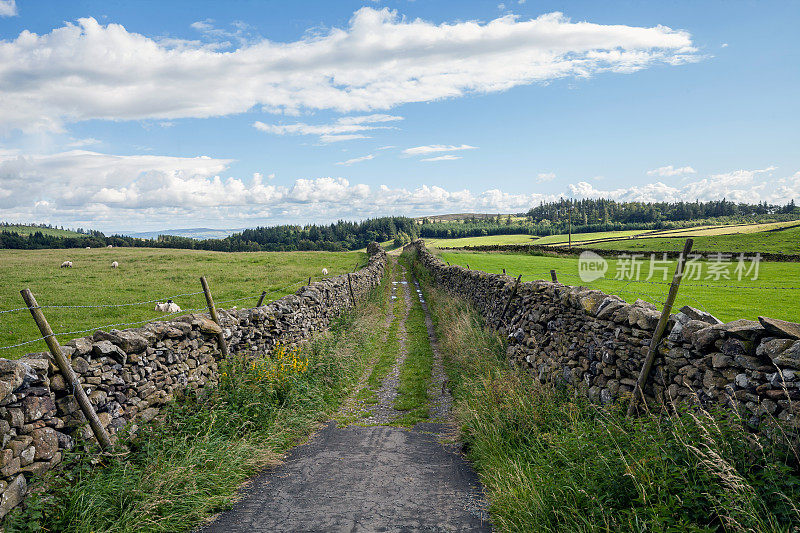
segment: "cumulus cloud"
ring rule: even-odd
[[[555,179],[556,175],[556,174],[552,172],[547,172],[549,173],[539,173],[536,180],[538,183],[542,183],[551,181]]]
[[[15,0],[0,0],[0,17],[7,17],[16,16],[18,13],[16,4]]]
[[[394,126],[386,126],[378,124],[403,120],[403,117],[383,114],[370,114],[372,115],[349,116],[341,117],[332,123],[314,125],[303,123],[297,123],[284,125],[267,124],[260,121],[253,122],[253,127],[264,132],[280,135],[318,135],[321,142],[332,142],[356,139],[370,138],[359,132],[384,129],[394,129]]]
[[[375,154],[370,154],[364,156],[355,158],[340,162],[334,164],[339,165],[349,166],[353,164],[373,159],[375,158]]]
[[[557,12],[525,20],[509,14],[484,23],[472,21],[436,24],[420,19],[408,19],[389,9],[363,8],[354,13],[347,27],[307,33],[294,42],[279,42],[261,38],[224,50],[204,42],[153,38],[129,31],[120,24],[103,25],[93,18],[82,18],[41,35],[25,30],[16,39],[0,41],[0,129],[61,130],[65,122],[95,119],[120,120],[200,118],[241,113],[256,107],[275,112],[294,113],[304,110],[331,109],[343,113],[389,109],[400,104],[431,101],[470,94],[502,91],[516,86],[568,77],[585,78],[604,72],[633,72],[659,63],[673,65],[699,60],[689,33],[662,26],[642,27],[574,22]],[[205,34],[215,29],[210,21],[200,21],[194,27]],[[15,4],[5,1],[6,11]]]
[[[405,149],[401,152],[407,156],[412,156],[427,155],[433,153],[477,149],[477,147],[464,144],[459,146],[453,145],[443,145],[431,145],[421,146]]]
[[[800,172],[779,179],[772,175],[777,167],[771,166],[763,169],[739,170],[717,174],[676,187],[659,182],[620,188],[612,190],[601,190],[584,181],[567,186],[572,196],[583,198],[594,198],[601,197],[623,201],[655,202],[660,201],[691,201],[698,200],[705,201],[725,198],[730,201],[751,203],[765,201],[772,203],[784,203],[793,198],[800,198]]]
[[[144,155],[122,156],[79,150],[49,155],[24,156],[15,151],[0,151],[0,219],[12,221],[36,220],[61,224],[79,225],[106,230],[161,228],[174,225],[177,219],[191,225],[211,220],[217,224],[250,225],[258,223],[296,222],[300,220],[329,221],[341,218],[360,218],[394,213],[414,215],[451,210],[458,211],[473,210],[510,211],[525,210],[535,203],[556,197],[536,194],[511,194],[495,189],[479,192],[465,190],[451,191],[437,186],[421,185],[415,188],[382,185],[376,186],[354,183],[343,177],[323,177],[312,179],[299,179],[287,184],[274,184],[272,175],[265,177],[258,172],[247,180],[224,176],[233,160],[204,157],[186,158]]]
[[[697,172],[691,166],[687,166],[676,168],[671,165],[665,166],[655,169],[647,171],[647,175],[656,175],[662,177],[670,177],[683,176],[687,174],[694,174]]]
[[[451,154],[444,155],[435,157],[427,158],[420,159],[420,161],[427,162],[444,161],[457,160],[463,157],[454,155]]]

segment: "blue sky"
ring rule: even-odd
[[[45,222],[113,231],[203,226],[226,228],[290,222],[302,223],[393,214],[417,215],[450,212],[518,212],[558,196],[615,198],[623,200],[727,199],[779,202],[800,198],[799,140],[800,3],[794,2],[444,2],[255,2],[161,2],[0,0],[0,220]]]

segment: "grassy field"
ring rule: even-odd
[[[20,225],[13,225],[9,226],[0,226],[0,231],[4,231],[15,232],[21,235],[30,235],[38,231],[45,235],[64,237],[84,237],[88,235],[75,232],[75,231],[52,228],[43,228],[34,226]]]
[[[733,274],[734,264],[730,270],[732,280],[684,279],[676,303],[677,307],[688,305],[705,310],[725,321],[743,318],[755,320],[759,315],[796,322],[800,319],[800,290],[765,289],[761,287],[800,287],[800,264],[783,262],[761,262],[758,279],[754,281],[747,278],[738,281]],[[617,270],[617,261],[611,259],[604,278],[588,283],[582,282],[578,275],[578,263],[576,257],[556,257],[493,253],[441,252],[441,258],[451,263],[493,273],[501,273],[504,267],[510,275],[523,274],[523,281],[550,279],[550,270],[555,268],[560,282],[571,285],[583,285],[621,296],[631,303],[639,298],[661,305],[668,291],[668,285],[675,267],[673,261],[669,261],[667,281],[663,279],[662,272],[658,270],[650,281],[659,283],[639,283],[613,279]],[[649,260],[641,264],[642,280],[646,280],[651,268]],[[708,263],[703,261],[702,278],[706,278]],[[722,285],[734,285],[739,288],[729,288]]]
[[[521,234],[516,235],[501,235],[444,239],[424,239],[426,243],[429,247],[459,247],[470,246],[493,245],[518,244],[533,244],[538,237],[533,235]]]
[[[294,292],[311,276],[320,277],[322,268],[327,268],[330,276],[350,271],[366,262],[366,255],[358,252],[277,252],[231,253],[182,250],[117,248],[109,249],[34,250],[0,250],[0,311],[24,307],[19,291],[24,288],[31,288],[40,306],[55,305],[89,305],[120,304],[158,299],[163,302],[168,296],[201,291],[199,277],[206,276],[215,300],[221,308],[254,306],[262,291],[274,291],[267,295],[266,302]],[[153,303],[132,306],[91,309],[44,309],[45,313],[55,333],[75,331],[112,324],[134,322],[159,318]],[[0,314],[0,348],[40,337],[28,310]],[[0,352],[0,357],[15,358],[25,353],[47,350],[44,341]],[[197,295],[172,298],[183,310],[205,308],[204,295]],[[68,259],[74,262],[74,268],[59,268],[61,262]],[[115,260],[119,262],[119,269],[112,269],[109,265]],[[82,334],[59,337],[62,342]],[[245,298],[231,303],[225,300]]]
[[[695,241],[695,249],[706,251],[745,252],[762,252],[800,254],[800,228],[798,221],[717,226],[700,226],[693,228],[655,231],[649,230],[633,230],[581,233],[572,234],[572,244],[590,243],[591,248],[618,250],[641,250],[656,251],[679,250],[687,237],[693,237]],[[560,234],[541,237],[524,235],[502,235],[447,239],[426,239],[427,246],[437,248],[456,248],[460,247],[517,244],[530,244],[560,247],[568,243],[568,234]],[[772,231],[781,228],[789,228],[781,231]],[[593,242],[607,239],[607,242]]]
[[[693,237],[695,250],[746,253],[756,252],[792,254],[800,254],[800,227],[794,227],[780,231],[766,231],[725,235],[702,235]],[[658,251],[677,250],[681,249],[686,238],[693,234],[682,234],[671,238],[641,238],[590,244],[592,248],[601,249],[637,251],[636,250]]]

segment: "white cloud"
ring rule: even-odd
[[[94,138],[86,138],[82,139],[74,139],[65,146],[72,148],[77,148],[100,144],[103,142],[99,140]]]
[[[355,158],[340,162],[334,164],[339,165],[349,166],[353,164],[373,159],[375,158],[375,154],[370,154],[364,156]]]
[[[409,148],[402,151],[403,154],[407,156],[412,156],[427,155],[433,153],[477,149],[477,147],[464,144],[459,146],[453,145],[428,145]]]
[[[721,46],[721,48],[725,48],[729,46],[729,44],[727,43],[723,43]]]
[[[690,166],[687,166],[676,168],[671,165],[668,166],[665,166],[655,169],[647,171],[647,175],[655,175],[663,177],[669,177],[682,176],[688,174],[695,174],[697,171]]]
[[[269,111],[296,113],[301,110],[331,109],[343,113],[388,109],[401,104],[501,91],[517,86],[568,77],[583,78],[604,72],[633,72],[658,63],[675,65],[700,59],[688,33],[662,26],[641,27],[573,22],[558,12],[526,20],[509,14],[485,23],[471,21],[436,24],[419,19],[406,19],[393,10],[364,7],[355,12],[347,27],[310,32],[294,42],[277,42],[262,38],[244,41],[235,49],[220,51],[222,44],[174,39],[157,39],[130,32],[120,24],[102,25],[92,18],[82,18],[41,35],[25,30],[16,39],[0,41],[0,129],[46,130],[59,131],[65,122],[95,119],[120,120],[200,118],[241,113],[258,106]],[[208,21],[201,21],[197,28],[206,33],[214,29]]]
[[[551,181],[555,179],[556,175],[556,174],[552,172],[547,172],[549,173],[539,173],[537,177],[537,183],[542,183]]]
[[[15,0],[0,0],[0,17],[8,17],[17,16],[18,12]]]
[[[428,162],[443,161],[457,160],[463,158],[460,156],[456,156],[451,154],[447,154],[442,156],[427,158],[420,159],[420,161]]]
[[[800,171],[789,177],[775,179],[772,174],[777,168],[772,166],[763,169],[739,170],[711,175],[705,178],[687,183],[680,187],[673,186],[658,182],[610,190],[600,190],[585,181],[567,186],[574,197],[593,198],[602,197],[616,200],[648,202],[665,201],[672,202],[676,201],[717,200],[724,198],[730,201],[752,203],[764,201],[772,203],[785,203],[794,198],[800,198]]]
[[[395,129],[395,126],[383,126],[378,124],[403,120],[403,117],[383,114],[373,114],[369,115],[347,116],[338,118],[334,123],[313,125],[302,123],[284,125],[267,124],[260,121],[253,122],[253,127],[264,132],[280,135],[319,135],[322,142],[334,142],[355,139],[368,138],[370,137],[361,133],[353,134],[357,132],[362,132],[374,130]]]

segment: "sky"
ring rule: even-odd
[[[611,0],[607,2],[487,1],[178,1],[0,0],[0,221],[40,222],[112,232],[202,227],[237,228],[286,223],[324,223],[387,215],[415,216],[462,212],[514,213],[560,197],[652,201],[729,199],[735,201],[782,203],[800,199],[800,2]]]

